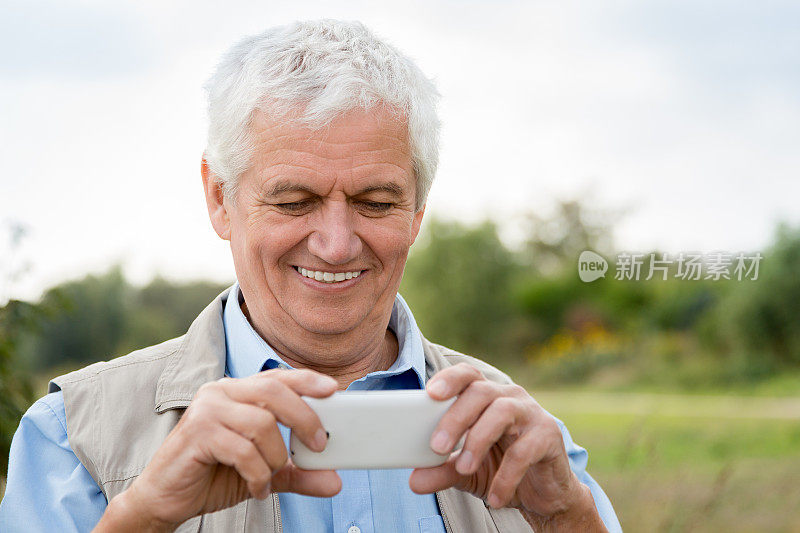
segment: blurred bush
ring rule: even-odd
[[[101,275],[89,275],[80,280],[67,282],[52,288],[45,293],[39,305],[52,311],[38,315],[35,334],[26,335],[19,348],[20,357],[33,372],[49,368],[69,368],[111,358],[183,334],[196,316],[226,286],[208,282],[172,283],[157,277],[144,287],[138,288],[128,283],[118,265]]]
[[[510,296],[513,282],[520,270],[516,256],[500,241],[495,223],[487,221],[473,227],[457,222],[446,222],[435,217],[430,220],[425,232],[417,242],[406,266],[400,292],[407,300],[423,333],[429,333],[434,341],[467,352],[495,359],[515,346],[519,318]]]
[[[0,477],[5,476],[7,471],[7,459],[13,434],[22,415],[36,397],[30,376],[19,366],[18,351],[22,336],[30,333],[35,326],[37,315],[40,311],[33,305],[26,302],[11,300],[0,311]]]
[[[776,231],[773,244],[765,251],[758,280],[730,287],[725,296],[704,319],[697,329],[699,336],[706,346],[732,363],[737,378],[765,376],[787,369],[800,367],[800,251],[800,229],[781,224]]]

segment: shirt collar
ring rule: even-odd
[[[255,330],[245,316],[241,308],[243,298],[237,281],[231,290],[223,311],[223,320],[226,344],[226,375],[235,378],[247,377],[265,369],[278,367],[291,368]],[[418,381],[407,385],[424,388],[425,380],[425,363],[421,335],[410,309],[404,299],[397,293],[388,326],[395,334],[398,341],[398,357],[389,369],[372,373],[352,383],[347,389],[378,389],[390,386],[387,382],[395,377],[407,377],[410,372]]]

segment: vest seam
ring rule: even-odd
[[[101,483],[104,485],[108,484],[108,483],[125,481],[140,476],[142,471],[140,470],[138,473],[126,476],[121,478],[115,479],[109,479]]]
[[[161,395],[170,393],[170,391],[162,392],[166,386],[166,379],[167,374],[175,375],[176,371],[173,367],[181,368],[174,359],[167,362],[156,381],[155,393],[154,400],[156,400],[156,409],[166,401],[171,401],[168,399],[159,401]],[[189,340],[194,324],[194,322],[185,335],[181,337],[180,345],[172,352],[168,355],[172,355],[183,351]],[[184,393],[180,393],[173,391],[171,398],[180,400],[183,399]],[[196,320],[205,314],[207,308],[202,311]],[[218,295],[212,303],[215,304],[220,297]],[[175,398],[176,393],[180,395],[178,398]],[[223,341],[225,334],[223,328]]]
[[[133,365],[149,363],[174,355],[179,349],[177,348],[174,350],[163,354],[150,357],[150,358],[133,361],[112,363],[114,362],[108,362],[110,365],[96,370],[90,374],[84,375],[70,379],[66,378],[60,381],[64,384],[73,384],[95,378],[104,372]]]
[[[94,457],[102,457],[98,445],[100,441],[99,434],[99,424],[96,422],[100,419],[98,390],[100,385],[96,374],[91,376],[92,382],[89,392],[92,398],[93,407],[92,408],[94,415],[91,420],[93,441],[91,446],[92,452],[91,456],[87,455],[87,458],[90,462],[93,469],[100,481],[101,488],[108,499],[108,495],[104,489],[104,484],[102,480],[103,473],[98,466]]]
[[[488,513],[488,515],[493,525],[497,531],[501,531],[500,527],[498,525],[492,510],[490,507],[486,506],[486,505],[485,501],[484,504]]]

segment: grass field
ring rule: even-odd
[[[635,532],[724,532],[800,531],[800,398],[755,398],[751,397],[559,392],[540,392],[533,395],[541,405],[565,422],[575,441],[589,450],[588,470],[607,492],[625,530]]]

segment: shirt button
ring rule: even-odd
[[[361,532],[360,528],[354,525],[348,529],[348,533],[361,533]]]

